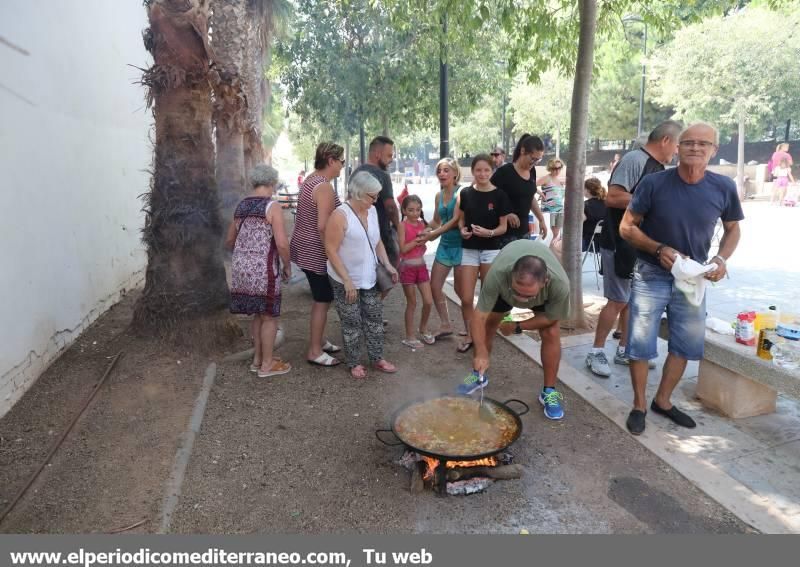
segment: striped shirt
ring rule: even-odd
[[[292,262],[302,269],[318,274],[323,275],[327,273],[327,256],[318,229],[318,216],[317,205],[313,198],[314,190],[319,184],[329,181],[325,177],[317,175],[309,175],[304,181],[300,189],[294,229],[290,244],[290,253]],[[332,190],[334,197],[334,209],[342,205],[336,192]]]

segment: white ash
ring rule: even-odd
[[[482,477],[476,477],[471,479],[452,482],[448,482],[446,488],[448,495],[468,495],[484,491],[496,481],[493,479]]]

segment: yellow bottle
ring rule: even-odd
[[[761,329],[757,344],[757,351],[756,353],[758,357],[768,361],[772,360],[772,355],[770,351],[777,336],[774,329]]]
[[[754,322],[755,333],[758,334],[763,329],[776,329],[779,321],[778,312],[776,306],[771,306],[765,311],[757,312],[755,321]]]
[[[758,313],[756,319],[757,323],[760,323],[760,329],[758,333],[757,351],[756,355],[765,360],[772,360],[772,356],[770,350],[775,339],[776,335],[775,331],[779,321],[779,315],[776,306],[770,306],[767,311]]]

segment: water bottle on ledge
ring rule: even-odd
[[[538,225],[533,213],[529,213],[528,217],[529,237],[530,240],[534,240],[538,239]]]
[[[800,326],[791,324],[779,324],[770,351],[774,365],[791,370],[797,370],[800,366]]]

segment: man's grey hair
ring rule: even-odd
[[[367,194],[380,192],[382,188],[380,182],[370,173],[366,171],[361,171],[352,176],[349,183],[348,190],[349,197],[356,200],[362,200]]]
[[[682,124],[673,120],[668,120],[661,123],[651,131],[646,142],[659,142],[664,138],[668,138],[671,140],[677,140],[682,132],[683,128]]]
[[[265,164],[259,164],[252,169],[249,176],[250,182],[253,188],[260,186],[269,186],[274,187],[277,185],[279,178],[279,172],[274,168]]]
[[[699,126],[708,128],[713,131],[714,143],[717,147],[719,144],[719,132],[716,127],[706,122],[699,121],[690,124],[680,132],[680,138],[683,138],[684,133],[690,129],[690,128]]]
[[[547,270],[547,266],[544,260],[536,256],[531,255],[527,255],[519,258],[512,267],[512,276],[514,280],[521,281],[531,279],[539,283],[546,283],[548,274]]]

